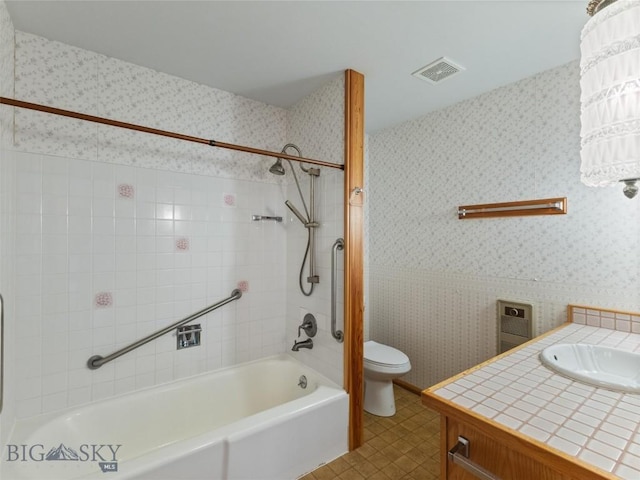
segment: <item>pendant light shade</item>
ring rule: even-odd
[[[640,179],[640,0],[617,0],[605,8],[599,9],[583,28],[581,38],[581,181],[588,186],[605,186],[621,182],[625,183],[624,193],[630,198],[637,192],[636,181]]]

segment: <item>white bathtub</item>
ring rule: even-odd
[[[343,390],[324,377],[287,355],[281,355],[228,368],[90,404],[60,413],[18,421],[2,454],[0,465],[0,479],[147,479],[151,480],[172,479],[188,480],[203,479],[294,479],[347,452],[348,398]],[[298,385],[302,374],[307,378],[306,389]],[[51,450],[53,458],[45,459]]]

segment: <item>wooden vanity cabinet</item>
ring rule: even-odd
[[[465,437],[469,442],[469,460],[490,473],[495,478],[503,480],[591,480],[616,479],[616,476],[607,474],[556,450],[551,449],[542,443],[531,439],[489,420],[433,394],[427,389],[422,394],[423,404],[439,412],[441,416],[441,439],[440,444],[441,480],[477,480],[481,478],[471,473],[448,458],[448,452],[458,443],[458,436]]]

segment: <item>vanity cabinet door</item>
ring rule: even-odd
[[[446,449],[441,453],[442,471],[442,477],[451,480],[479,480],[477,476],[471,473],[461,466],[452,462],[446,453],[458,443],[458,436],[462,436],[469,440],[469,460],[485,469],[499,479],[504,480],[585,480],[562,474],[557,471],[551,466],[543,464],[525,455],[514,449],[514,445],[505,445],[475,429],[458,421],[451,417],[443,417],[443,430],[446,430]]]

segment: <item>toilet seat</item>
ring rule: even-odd
[[[404,369],[409,363],[409,357],[401,351],[387,345],[380,344],[374,341],[368,341],[364,343],[364,362],[372,365],[388,368],[393,368]]]

